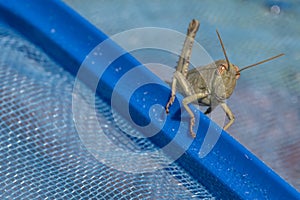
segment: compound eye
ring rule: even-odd
[[[224,74],[222,73],[227,70],[227,68],[224,64],[220,64],[218,68],[219,75],[220,74]]]

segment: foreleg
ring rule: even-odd
[[[228,125],[225,125],[223,129],[226,130],[234,123],[235,118],[231,110],[226,103],[221,103],[221,106],[226,114],[229,120],[230,121],[226,124]]]
[[[194,114],[188,105],[189,104],[195,101],[199,101],[197,100],[200,99],[207,97],[209,95],[206,93],[199,93],[192,95],[185,98],[184,98],[182,102],[186,110],[190,116],[190,123],[189,127],[190,133],[193,138],[197,137],[196,136],[195,132],[193,131],[193,127],[195,123],[195,118]]]

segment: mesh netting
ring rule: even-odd
[[[128,173],[116,170],[100,162],[89,153],[80,140],[75,127],[72,114],[72,94],[74,77],[53,62],[42,52],[7,28],[1,28],[0,33],[0,45],[1,49],[0,64],[0,177],[0,199],[7,199],[89,199],[93,198],[104,199],[112,198],[117,199],[190,199],[194,198],[209,199],[215,198],[200,184],[175,163],[163,169],[145,173]],[[99,120],[102,124],[104,134],[114,133],[110,135],[120,147],[136,151],[143,149],[155,149],[152,143],[145,139],[125,136],[118,128],[113,125],[110,109],[102,100],[96,97],[96,105]],[[90,93],[89,89],[85,88],[83,92]]]

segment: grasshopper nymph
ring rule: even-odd
[[[169,107],[174,103],[177,85],[178,82],[180,89],[180,93],[182,93],[184,97],[182,102],[184,107],[190,116],[190,121],[189,130],[193,139],[196,135],[193,129],[195,122],[195,118],[194,114],[187,104],[191,103],[203,106],[208,106],[208,108],[204,114],[208,114],[220,104],[230,121],[224,126],[224,130],[228,129],[233,123],[235,118],[231,110],[225,102],[225,100],[229,98],[233,92],[236,85],[236,81],[240,76],[240,72],[251,67],[261,64],[284,55],[283,53],[278,55],[240,69],[235,65],[229,62],[222,40],[218,31],[216,31],[219,40],[226,60],[218,60],[205,66],[202,66],[189,70],[189,63],[195,37],[200,25],[199,21],[194,19],[190,22],[182,51],[172,81],[172,88],[171,96],[165,108],[167,113],[169,113]]]

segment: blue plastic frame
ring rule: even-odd
[[[201,120],[200,127],[198,130],[197,137],[187,151],[176,161],[182,166],[196,179],[204,185],[216,196],[223,199],[300,199],[300,194],[291,186],[282,179],[245,148],[225,132],[223,131],[217,143],[210,153],[205,158],[199,158],[198,153],[210,120],[200,113]],[[0,0],[0,19],[4,21],[42,49],[60,65],[70,72],[75,76],[81,64],[92,49],[108,37],[59,0]],[[140,75],[136,78],[146,78],[157,82],[161,81],[138,62],[138,61],[129,54],[124,54],[115,63],[114,61],[102,77],[97,89],[97,93],[104,99],[109,102],[113,90],[116,89],[121,98],[124,92],[113,87],[123,74],[113,74],[114,67],[121,63],[125,72],[135,67],[139,66],[139,71]],[[158,135],[151,137],[151,139],[157,146],[162,146],[169,142],[173,137],[169,130],[178,125],[178,121],[169,116],[166,124]],[[134,103],[138,95],[135,95],[130,103],[132,114],[138,116],[137,120],[142,124],[147,122],[148,118],[148,113],[141,106]],[[148,87],[149,94],[153,95],[153,99],[164,99],[159,102],[164,106],[170,94],[170,89],[165,87],[155,88]],[[89,86],[89,80],[94,80],[98,78],[95,72],[94,66],[86,66],[90,77],[85,80]],[[174,141],[174,148],[184,148],[180,145],[191,138],[188,133],[183,141]],[[111,51],[123,51],[119,46],[110,40]],[[174,115],[174,110],[179,108],[178,102],[172,109]]]

